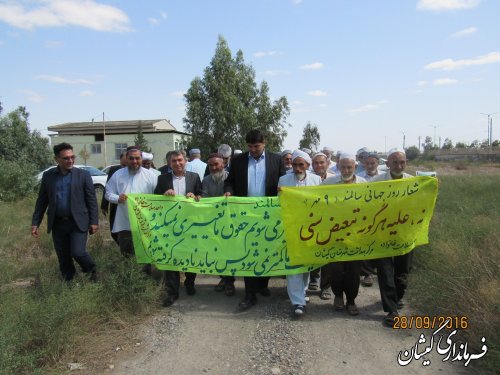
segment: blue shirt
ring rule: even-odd
[[[248,192],[247,196],[252,197],[261,196],[265,196],[266,191],[265,186],[266,181],[265,178],[266,169],[265,164],[265,150],[258,159],[259,160],[254,159],[249,153],[248,158]]]
[[[63,175],[60,171],[58,166],[57,170],[56,193],[56,217],[71,217],[71,190],[72,174],[70,169],[67,174]]]

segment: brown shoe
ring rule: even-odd
[[[371,287],[373,284],[373,277],[371,275],[367,275],[366,277],[365,275],[361,281],[361,285],[365,286],[366,287]]]
[[[358,315],[359,313],[358,309],[357,308],[356,304],[348,304],[347,306],[346,304],[346,309],[349,315],[354,316]]]
[[[328,289],[322,289],[320,293],[320,299],[325,300],[330,300],[332,298],[331,293]]]
[[[384,318],[384,322],[388,327],[393,328],[395,323],[395,318],[399,316],[400,315],[396,312],[391,312]]]
[[[343,296],[335,296],[333,304],[334,308],[334,310],[341,311],[344,309],[344,303]]]

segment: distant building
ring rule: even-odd
[[[119,121],[66,123],[47,127],[49,131],[57,133],[49,135],[51,139],[51,144],[66,142],[71,144],[77,157],[77,163],[103,167],[107,165],[119,163],[119,154],[129,146],[133,144],[138,132],[139,126],[142,126],[142,131],[145,138],[154,155],[154,162],[157,167],[164,165],[165,154],[169,151],[183,148],[190,141],[190,134],[179,131],[166,119],[142,120]],[[88,157],[86,163],[83,156],[85,153]]]

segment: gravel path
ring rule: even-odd
[[[166,374],[185,375],[208,374],[254,375],[347,374],[408,374],[458,374],[462,366],[443,363],[437,355],[430,353],[431,365],[425,368],[420,359],[403,368],[396,363],[399,351],[414,346],[419,337],[420,330],[402,331],[389,329],[382,325],[383,314],[377,284],[369,288],[361,287],[357,303],[360,310],[360,316],[350,317],[344,312],[333,312],[332,301],[323,301],[313,294],[305,316],[298,320],[290,319],[290,304],[283,279],[271,279],[272,297],[260,297],[257,305],[245,312],[238,312],[237,305],[243,295],[243,283],[239,279],[236,284],[238,294],[234,297],[228,297],[212,289],[219,279],[200,276],[197,280],[197,295],[188,297],[182,290],[180,299],[171,307],[164,310],[139,329],[137,343],[131,343],[131,349],[119,351],[108,372],[114,374]],[[410,314],[406,309],[401,314]]]

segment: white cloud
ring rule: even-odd
[[[148,18],[148,22],[153,25],[159,25],[162,20],[166,20],[168,16],[167,13],[162,11],[161,13],[160,11],[160,19],[153,17]]]
[[[440,79],[436,79],[433,81],[433,85],[438,86],[454,84],[458,83],[459,81],[455,79],[447,78],[438,78]]]
[[[470,9],[475,7],[479,5],[480,0],[420,0],[417,4],[417,10],[443,11],[464,9]]]
[[[64,84],[92,84],[96,83],[95,81],[91,81],[86,79],[79,78],[75,79],[69,79],[64,77],[47,75],[40,75],[35,77],[35,79],[40,80],[48,81],[50,82]]]
[[[10,25],[17,28],[32,30],[38,27],[52,27],[75,26],[87,28],[98,31],[107,32],[127,32],[132,30],[129,24],[130,22],[126,13],[117,7],[98,3],[92,0],[33,0],[31,1],[21,1],[17,3],[10,3],[0,4],[0,19]]]
[[[4,41],[2,40],[0,40],[0,46],[4,44]]]
[[[365,112],[378,109],[379,108],[384,104],[386,104],[390,102],[387,100],[380,100],[375,103],[367,104],[357,108],[350,109],[349,112],[354,113],[358,113]]]
[[[298,5],[298,4],[302,3],[303,0],[292,0],[293,3]]]
[[[181,90],[173,92],[169,95],[171,96],[176,97],[183,97],[186,92]]]
[[[85,97],[93,96],[96,94],[92,91],[88,90],[84,90],[79,93],[80,96]]]
[[[419,89],[415,89],[413,90],[409,90],[408,93],[411,94],[418,94],[423,92],[423,90]]]
[[[304,102],[297,100],[295,100],[291,103],[294,105],[302,105],[303,103]]]
[[[316,70],[321,69],[324,67],[323,63],[317,62],[314,63],[300,66],[300,69],[305,70]]]
[[[418,81],[416,85],[419,87],[422,87],[426,85],[427,83],[427,81],[423,80],[419,80],[421,81]]]
[[[319,108],[326,108],[329,106],[326,104],[320,104],[316,106]]]
[[[275,51],[260,51],[256,52],[252,55],[256,58],[261,58],[265,57],[272,56],[276,55],[278,53]]]
[[[455,60],[451,59],[446,59],[434,62],[429,64],[425,66],[425,69],[432,70],[432,69],[451,70],[469,66],[482,65],[496,63],[500,63],[500,52],[492,52],[485,55],[470,59]]]
[[[303,113],[310,112],[310,109],[306,108],[292,108],[291,111],[293,113]]]
[[[319,97],[327,96],[327,92],[320,90],[313,90],[308,92],[308,95],[312,96]]]
[[[478,31],[476,27],[470,27],[466,28],[450,35],[450,38],[462,38],[470,36]]]
[[[27,100],[28,100],[35,103],[39,103],[43,101],[44,100],[43,96],[42,96],[34,91],[30,90],[21,90],[20,92],[26,95]]]

